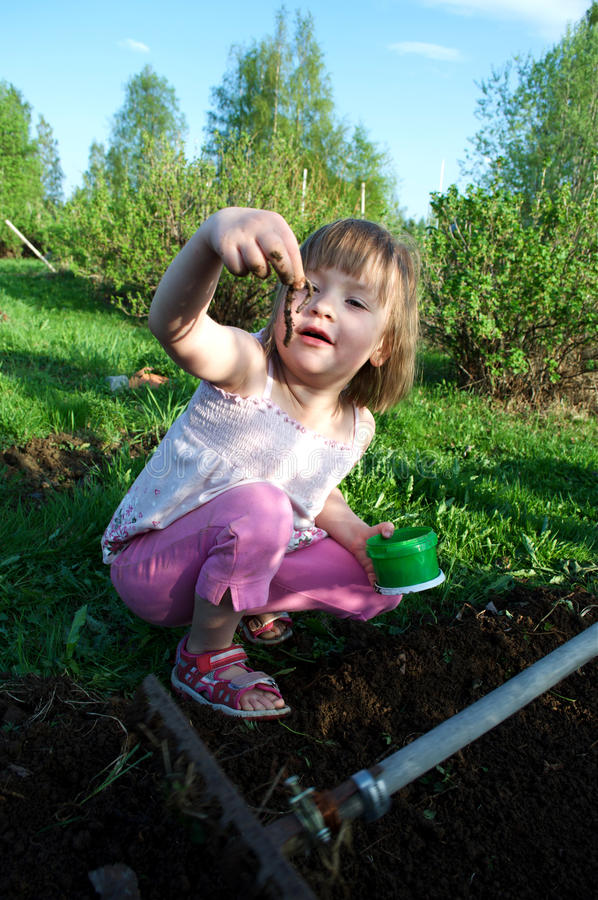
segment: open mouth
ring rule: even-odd
[[[333,343],[331,339],[324,333],[308,329],[305,330],[300,333],[304,337],[310,338],[314,340],[332,345]]]

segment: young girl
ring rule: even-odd
[[[177,364],[202,380],[187,408],[172,426],[115,513],[101,542],[115,588],[128,607],[148,622],[168,626],[191,625],[178,646],[171,681],[176,691],[228,714],[249,719],[276,718],[290,713],[273,678],[249,668],[243,648],[231,643],[238,625],[251,642],[276,643],[291,636],[289,612],[314,609],[365,621],[394,607],[400,599],[375,592],[373,569],[366,553],[366,539],[377,533],[390,537],[394,527],[389,521],[370,527],[350,510],[337,486],[361,457],[374,435],[373,410],[386,409],[406,393],[412,383],[417,332],[416,269],[411,253],[382,228],[364,220],[342,220],[319,229],[300,247],[284,218],[268,211],[229,207],[210,216],[174,260],[159,285],[150,310],[148,326]],[[281,282],[268,326],[258,335],[217,324],[207,313],[224,264],[234,275],[266,277],[273,266]]]

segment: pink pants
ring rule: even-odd
[[[112,581],[121,598],[135,614],[154,625],[177,626],[191,623],[195,593],[217,606],[225,591],[230,588],[233,607],[236,611],[250,612],[318,610],[363,621],[396,607],[401,597],[380,595],[371,586],[364,570],[354,556],[330,537],[285,555],[293,524],[291,505],[285,493],[274,485],[259,483],[234,488],[177,520],[163,530],[150,531],[136,537],[111,565]]]

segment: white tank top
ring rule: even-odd
[[[371,438],[371,431],[367,426],[360,427],[359,410],[355,407],[353,437],[350,445],[338,442],[306,428],[270,400],[273,381],[271,361],[262,397],[252,396],[245,398],[226,392],[206,381],[201,382],[184,413],[175,421],[117,509],[102,539],[103,561],[110,564],[135,535],[154,529],[163,529],[177,519],[230,489],[247,483],[268,482],[279,486],[288,496],[293,509],[296,547],[305,543],[296,536],[314,530],[314,520],[321,511],[329,494],[353,467],[366,449]]]

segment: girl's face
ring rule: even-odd
[[[276,345],[282,362],[298,376],[310,379],[328,377],[331,383],[339,383],[341,390],[368,360],[375,366],[383,365],[387,357],[383,345],[383,336],[386,323],[386,313],[365,276],[357,278],[336,268],[323,268],[305,272],[314,287],[313,295],[301,309],[307,291],[296,291],[293,295],[291,311],[293,322],[293,332],[288,347],[284,346],[285,328],[283,303],[278,313],[275,324]]]

